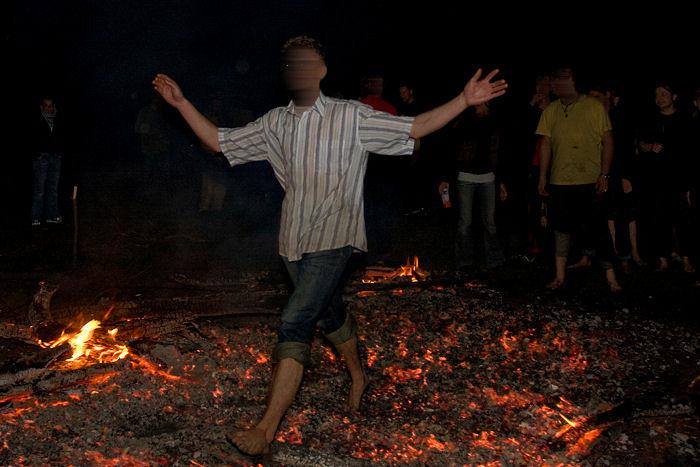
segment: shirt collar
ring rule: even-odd
[[[309,109],[315,111],[322,117],[325,115],[325,109],[327,101],[327,97],[321,92],[311,108]],[[286,111],[291,114],[294,114],[294,108],[295,108],[293,100],[290,101],[286,108]]]

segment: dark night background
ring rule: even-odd
[[[7,133],[2,198],[9,204],[4,221],[24,223],[28,216],[30,193],[30,165],[23,149],[23,129],[41,91],[56,92],[59,110],[73,122],[72,151],[63,184],[64,191],[74,183],[88,187],[98,177],[127,177],[134,146],[133,122],[138,109],[151,95],[150,81],[158,71],[172,75],[182,86],[187,96],[198,105],[216,93],[226,104],[246,107],[256,116],[286,101],[278,77],[278,50],[285,38],[302,33],[318,37],[328,50],[329,74],[322,86],[326,93],[357,98],[360,76],[371,69],[385,72],[390,99],[399,79],[412,78],[423,101],[431,106],[455,95],[476,67],[499,67],[511,85],[509,96],[499,104],[507,108],[519,105],[529,97],[535,73],[564,62],[584,66],[591,76],[604,76],[623,86],[628,95],[652,104],[651,85],[659,76],[672,76],[686,89],[698,84],[696,36],[689,11],[666,3],[643,12],[627,10],[614,11],[610,5],[531,4],[512,9],[506,5],[457,2],[422,2],[418,3],[378,1],[328,2],[306,0],[250,2],[216,1],[185,1],[85,0],[81,1],[27,1],[10,3],[9,27],[5,28],[6,66]]]

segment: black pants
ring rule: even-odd
[[[598,195],[594,183],[584,185],[550,185],[549,190],[551,197],[549,211],[553,228],[555,232],[555,255],[567,257],[569,252],[571,235],[575,237],[582,252],[589,255],[595,254],[603,267],[610,268],[614,257],[614,249],[611,236],[608,229],[602,196]]]

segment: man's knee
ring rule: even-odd
[[[273,350],[272,357],[273,364],[276,364],[287,358],[291,358],[295,360],[305,367],[309,365],[310,361],[310,344],[299,342],[294,342],[289,341],[278,343]]]
[[[352,314],[346,312],[346,317],[344,323],[337,329],[325,334],[326,338],[334,345],[343,344],[357,335],[357,323]]]

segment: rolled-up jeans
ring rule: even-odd
[[[280,326],[278,330],[278,342],[273,352],[273,362],[278,362],[286,358],[293,358],[303,365],[308,365],[310,361],[310,346],[317,325],[329,341],[334,345],[342,344],[356,335],[357,327],[353,317],[346,312],[342,299],[342,284],[346,267],[352,252],[352,246],[303,254],[299,261],[290,261],[282,257],[295,288],[282,313]]]

